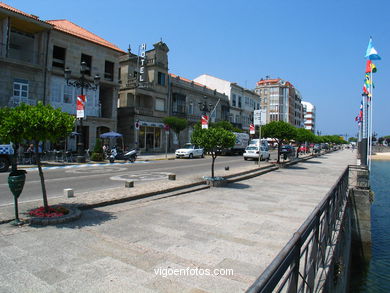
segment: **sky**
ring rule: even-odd
[[[39,16],[41,20],[67,19],[105,39],[125,50],[130,46],[136,54],[139,44],[146,43],[150,50],[153,44],[162,39],[169,47],[169,72],[192,80],[202,74],[208,74],[233,82],[250,89],[254,89],[257,81],[266,76],[290,81],[301,93],[304,100],[316,105],[317,117],[317,129],[322,135],[333,134],[356,136],[358,129],[355,120],[359,110],[364,79],[365,61],[364,57],[370,36],[382,60],[374,62],[378,70],[373,79],[375,86],[373,101],[373,129],[379,136],[390,135],[389,111],[390,101],[386,85],[390,72],[390,62],[387,53],[390,49],[390,0],[325,0],[246,0],[154,0],[142,1],[124,0],[64,1],[42,0],[2,1],[7,4],[28,13]]]

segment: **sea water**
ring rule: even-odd
[[[372,161],[372,165],[370,178],[371,188],[374,193],[374,200],[371,209],[371,224],[372,240],[371,259],[365,266],[361,267],[362,273],[360,277],[361,279],[352,286],[351,292],[390,292],[390,161],[381,161]],[[355,276],[351,276],[352,282]]]

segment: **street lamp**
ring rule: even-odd
[[[81,88],[81,95],[84,95],[84,89],[96,91],[98,88],[100,81],[100,76],[95,74],[94,78],[93,83],[85,78],[85,74],[87,70],[87,63],[84,61],[82,61],[80,71],[82,77],[75,79],[70,80],[71,74],[71,70],[67,67],[64,71],[64,76],[68,86],[72,86],[76,88]],[[79,118],[80,124],[80,130],[79,141],[77,144],[77,152],[78,154],[76,158],[76,162],[85,162],[84,146],[83,139],[83,116]]]
[[[213,105],[211,103],[207,104],[207,96],[204,96],[204,101],[202,102],[198,102],[200,111],[202,111],[202,115],[205,115],[212,110]]]

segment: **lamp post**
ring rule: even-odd
[[[100,81],[100,75],[94,75],[93,83],[86,79],[85,75],[87,70],[87,63],[84,61],[82,61],[80,70],[81,76],[75,79],[70,79],[71,75],[71,70],[67,67],[64,71],[64,75],[68,86],[72,86],[76,88],[81,88],[81,96],[85,95],[84,94],[84,89],[96,91],[98,88]],[[85,161],[84,144],[83,140],[84,136],[83,129],[83,117],[79,117],[80,125],[80,131],[79,140],[77,144],[77,153],[76,161],[82,163],[86,162]],[[82,109],[85,111],[85,107]],[[83,115],[86,116],[86,114]]]
[[[202,113],[201,121],[202,127],[203,128],[207,129],[208,127],[208,125],[209,117],[207,117],[207,113],[211,111],[213,105],[209,103],[208,105],[207,102],[207,96],[204,96],[204,98],[203,102],[199,102],[199,108]]]

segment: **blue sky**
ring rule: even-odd
[[[16,8],[39,16],[42,20],[67,19],[127,50],[129,43],[135,52],[139,44],[145,43],[150,47],[161,39],[169,46],[169,72],[191,79],[205,73],[235,82],[252,90],[259,79],[266,76],[279,77],[289,81],[300,90],[304,100],[311,102],[317,107],[317,128],[323,134],[347,134],[354,137],[358,131],[354,117],[358,114],[364,77],[365,61],[364,56],[370,36],[373,36],[374,45],[383,60],[375,62],[378,70],[374,77],[375,88],[374,97],[374,131],[380,135],[390,135],[389,110],[390,104],[385,81],[389,76],[390,63],[387,57],[390,46],[389,36],[390,28],[390,0],[335,0],[319,1],[315,0],[243,1],[221,0],[167,0],[163,1],[153,0],[146,1],[118,0],[106,1],[102,0],[88,1],[17,0],[4,2]]]

